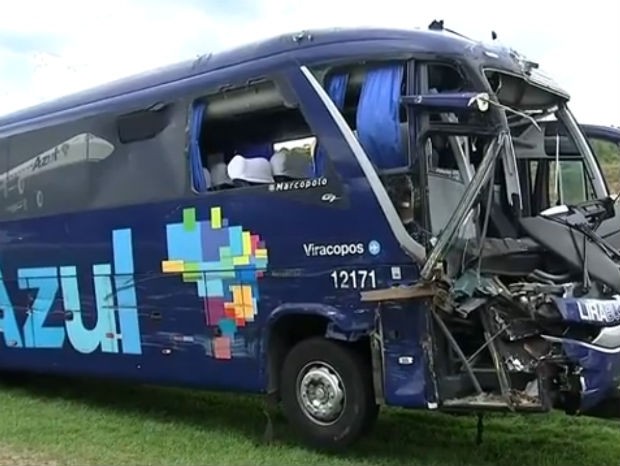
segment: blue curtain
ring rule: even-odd
[[[329,80],[327,84],[326,91],[338,109],[341,110],[344,106],[345,97],[348,80],[348,74],[341,74],[339,75],[333,75]],[[325,162],[327,155],[325,149],[319,144],[315,154],[314,175],[318,177],[324,174],[325,166]]]
[[[203,120],[206,108],[205,103],[195,102],[192,108],[192,113],[190,125],[190,133],[189,150],[191,177],[193,187],[196,191],[201,192],[207,191],[210,184],[210,180],[208,180],[203,167],[199,139]]]
[[[379,169],[401,168],[407,165],[407,155],[402,142],[399,117],[401,86],[404,68],[402,65],[391,65],[373,69],[367,73],[362,89],[356,117],[356,127],[360,142],[369,157]]]

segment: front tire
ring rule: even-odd
[[[315,448],[330,450],[340,450],[350,445],[372,429],[378,414],[378,407],[375,403],[370,366],[359,353],[349,345],[321,338],[312,338],[299,343],[286,355],[281,374],[281,396],[283,410],[288,420],[306,443]]]

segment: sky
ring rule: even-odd
[[[425,28],[434,19],[443,19],[447,27],[479,40],[491,40],[491,31],[496,31],[500,41],[539,63],[542,69],[572,95],[572,110],[580,122],[620,126],[620,2],[613,0],[592,0],[577,3],[523,0],[511,2],[436,0],[425,2],[409,0],[382,0],[378,2],[344,0],[113,0],[21,0],[4,4],[0,18],[0,115],[135,73],[283,33],[315,28],[371,26],[407,28]]]

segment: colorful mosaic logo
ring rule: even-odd
[[[162,272],[182,274],[183,281],[196,283],[199,297],[203,299],[206,324],[210,326],[218,326],[220,335],[213,339],[213,355],[219,359],[230,359],[232,343],[237,329],[254,320],[256,314],[259,295],[257,280],[268,266],[268,252],[258,235],[254,235],[239,226],[230,226],[228,220],[222,217],[221,207],[215,207],[211,209],[209,221],[197,221],[195,208],[187,208],[183,210],[183,223],[167,224],[167,237],[168,259],[162,262]]]

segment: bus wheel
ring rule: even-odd
[[[338,450],[348,446],[370,430],[376,419],[378,411],[374,398],[370,366],[358,352],[345,344],[321,338],[312,338],[299,343],[286,355],[281,374],[281,397],[283,410],[289,421],[299,433],[305,442],[315,448],[331,450]]]

